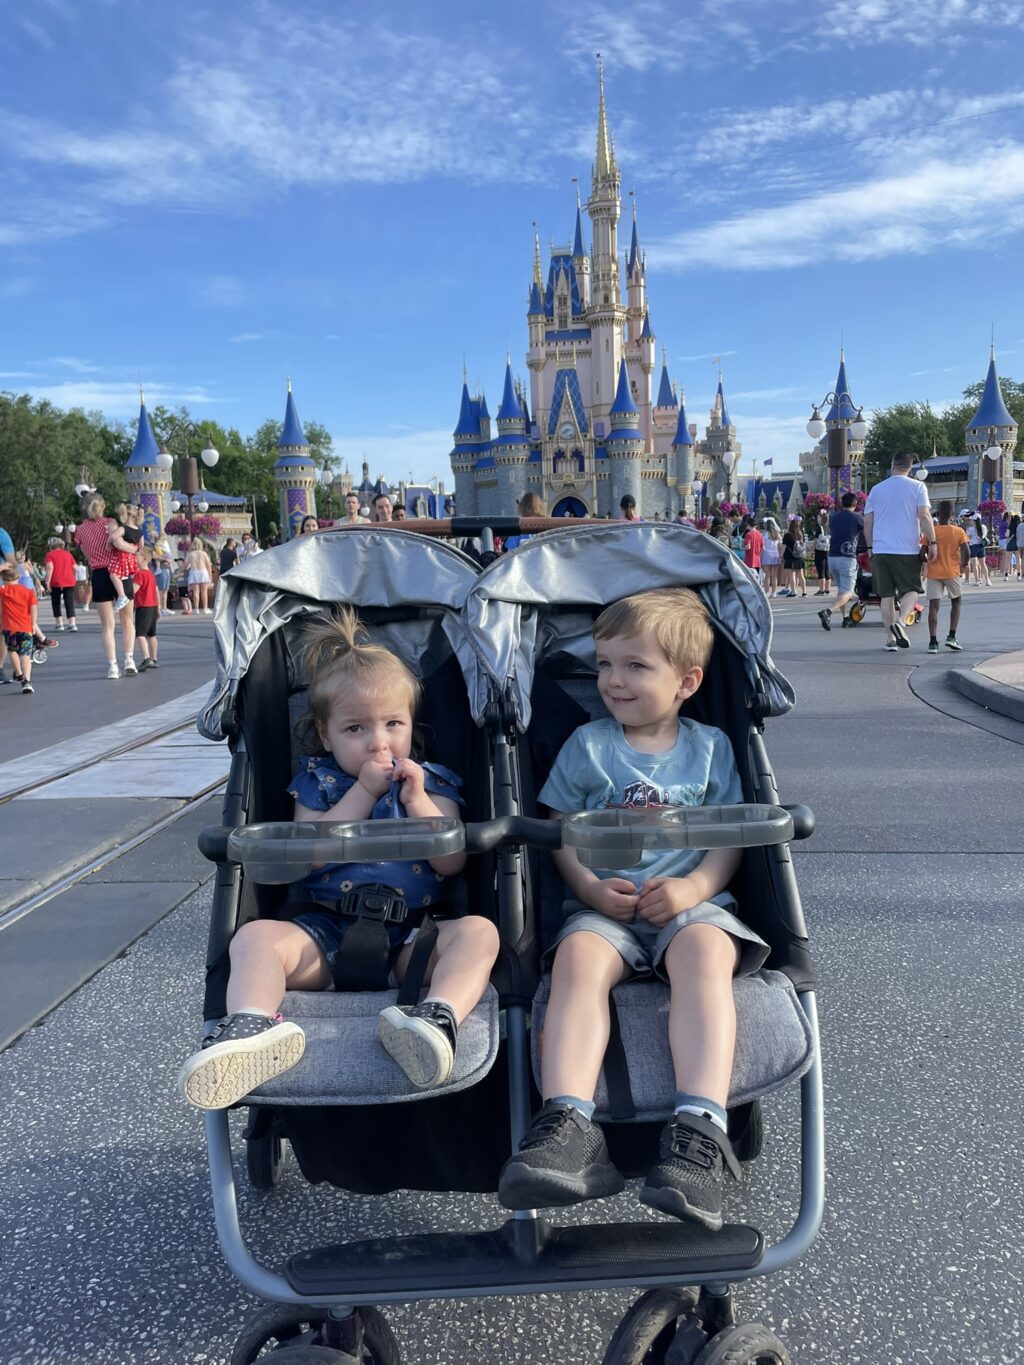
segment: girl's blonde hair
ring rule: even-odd
[[[93,520],[97,519],[104,515],[105,509],[105,501],[102,496],[95,494],[89,496],[83,507],[83,513],[86,519]]]
[[[544,504],[537,493],[532,491],[524,494],[520,499],[517,505],[517,511],[521,517],[541,517],[546,515]]]
[[[395,686],[405,689],[411,716],[415,716],[422,693],[421,683],[398,657],[381,645],[371,643],[366,629],[353,609],[341,605],[331,618],[320,618],[308,629],[303,656],[308,685],[310,712],[300,725],[299,738],[309,745],[327,724],[340,695],[350,690],[373,696]]]
[[[642,592],[620,600],[606,608],[595,621],[594,639],[633,638],[650,630],[673,667],[681,674],[696,666],[706,671],[714,643],[714,635],[708,610],[694,591],[681,587]]]

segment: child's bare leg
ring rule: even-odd
[[[430,986],[425,1000],[414,1006],[391,1005],[381,1012],[378,1028],[379,1040],[414,1085],[424,1089],[439,1085],[449,1078],[454,1066],[458,1027],[483,996],[498,950],[499,942],[496,927],[480,916],[468,916],[439,925],[438,938],[424,977]],[[406,944],[395,963],[395,977],[403,981],[415,944]]]
[[[541,1059],[542,1073],[542,1097],[547,1100],[557,1096],[572,1096],[588,1101],[593,1099],[610,1032],[609,995],[613,986],[623,979],[627,966],[616,948],[600,935],[583,930],[571,934],[559,944],[553,964],[551,992],[545,1018]]]
[[[492,922],[480,916],[468,916],[439,925],[437,942],[424,979],[429,985],[427,999],[446,1001],[451,1007],[457,1023],[461,1023],[481,999],[498,953],[499,941],[497,930]],[[413,945],[407,945],[395,966],[396,980],[403,980]]]
[[[511,1209],[560,1206],[619,1193],[625,1187],[623,1178],[612,1161],[600,1127],[592,1122],[594,1093],[609,1034],[609,993],[627,970],[620,954],[602,935],[582,929],[572,933],[559,944],[553,965],[551,994],[545,1020],[541,1055],[543,1106],[514,1155],[504,1164],[497,1191],[502,1204]]]
[[[323,989],[330,981],[330,973],[318,946],[299,926],[275,921],[251,921],[238,932],[230,945],[231,971],[227,994],[228,1013],[204,1044],[203,1048],[186,1061],[179,1076],[179,1086],[188,1101],[202,1109],[228,1108],[262,1084],[293,1067],[304,1055],[305,1037],[299,1025],[276,1017],[286,986],[314,990]]]
[[[640,1193],[641,1202],[663,1212],[717,1231],[723,1223],[721,1186],[726,1166],[738,1178],[739,1168],[728,1140],[726,1106],[735,1044],[735,1014],[731,982],[738,962],[738,944],[724,931],[710,924],[692,924],[677,932],[666,953],[665,964],[671,986],[669,1034],[677,1090],[674,1116],[662,1133],[659,1161],[651,1170]]]
[[[287,988],[316,991],[325,989],[331,982],[331,975],[319,947],[303,929],[295,924],[269,920],[254,920],[243,926],[232,940],[229,951],[231,966],[226,1005],[228,1014],[244,1011],[274,1015],[278,1010]]]
[[[671,985],[669,1036],[677,1090],[712,1100],[717,1105],[725,1109],[733,1063],[736,1024],[732,985],[739,954],[734,938],[712,924],[691,924],[674,936],[665,955],[665,965]]]

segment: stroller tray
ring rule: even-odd
[[[717,1273],[753,1270],[763,1257],[764,1241],[759,1230],[744,1224],[727,1224],[717,1233],[683,1223],[622,1223],[552,1227],[544,1219],[536,1222],[509,1220],[499,1229],[470,1233],[436,1233],[374,1239],[315,1249],[290,1257],[284,1272],[294,1292],[307,1297],[362,1292],[388,1293],[467,1290],[486,1287],[498,1292],[535,1292],[581,1284],[634,1284],[641,1278],[648,1283],[652,1270],[677,1284],[710,1277]],[[516,1243],[529,1241],[525,1255]]]

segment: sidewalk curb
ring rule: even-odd
[[[965,666],[949,670],[948,678],[959,693],[972,702],[1015,721],[1024,723],[1024,690],[1009,686],[987,677],[971,667]]]

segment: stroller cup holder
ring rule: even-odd
[[[319,866],[331,863],[403,862],[438,858],[465,849],[465,829],[460,821],[447,817],[427,817],[398,820],[338,822],[269,822],[233,829],[226,840],[227,859],[242,864],[247,877],[260,884],[287,884],[302,879]]]
[[[731,805],[663,808],[612,808],[562,815],[562,845],[573,848],[581,864],[589,868],[615,869],[638,865],[647,850],[740,848],[784,844],[794,838],[794,816],[781,806],[752,803]]]

